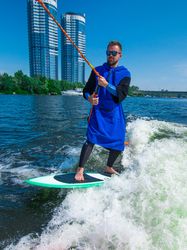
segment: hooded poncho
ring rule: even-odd
[[[130,72],[123,66],[118,66],[114,68],[111,67],[106,63],[101,66],[95,68],[110,84],[112,86],[116,89],[116,96],[110,93],[108,89],[100,86],[98,91],[99,103],[98,105],[94,105],[88,126],[87,131],[87,140],[92,143],[99,145],[105,148],[114,150],[123,151],[124,147],[126,125],[125,118],[123,112],[122,104],[121,103],[127,95],[128,91],[128,87],[130,83]],[[98,84],[98,77],[92,72],[90,77],[83,91],[84,97],[85,97],[87,93],[92,94]]]

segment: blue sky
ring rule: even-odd
[[[186,13],[187,7],[187,0],[181,0],[176,1],[170,0],[118,0],[114,1],[110,0],[105,1],[67,0],[58,0],[59,16],[63,13],[70,11],[86,14],[86,32],[87,38],[86,51],[86,55],[89,61],[95,66],[102,64],[106,59],[105,55],[106,45],[110,40],[119,40],[123,45],[123,57],[120,63],[124,65],[131,71],[132,77],[132,84],[137,86],[141,89],[148,90],[159,90],[163,89],[174,90],[187,91],[187,17]],[[29,74],[28,44],[27,23],[27,0],[11,0],[7,1],[1,1],[0,10],[0,73],[6,72],[12,74],[21,68],[25,74]],[[88,78],[91,69],[86,65],[86,78]]]

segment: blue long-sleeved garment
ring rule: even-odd
[[[113,85],[109,83],[108,84],[106,88],[112,95],[117,96],[117,94],[116,87]]]
[[[108,84],[106,88],[112,95],[117,96],[117,94],[116,87],[109,83]],[[88,100],[88,99],[90,95],[87,91],[85,94],[86,99]]]

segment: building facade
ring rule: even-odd
[[[61,50],[62,48],[61,55],[62,62],[61,64],[62,76],[62,80],[65,80],[71,82],[78,82],[85,83],[85,61],[83,60],[78,52],[71,43],[64,35],[62,32],[61,41]],[[85,46],[86,42],[85,27],[85,15],[73,13],[67,13],[62,16],[62,18],[61,23],[63,28],[65,29],[68,34],[72,39],[76,45],[80,48],[81,52],[85,55]]]
[[[34,0],[28,0],[28,25],[29,47],[29,56],[30,72],[30,76],[44,76],[48,78],[58,80],[58,30],[57,26],[54,22],[48,15],[38,2]],[[43,0],[44,3],[55,18],[57,17],[57,0]]]

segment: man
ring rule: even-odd
[[[105,171],[112,174],[118,174],[112,166],[119,155],[124,149],[125,133],[125,120],[121,103],[124,100],[128,93],[128,88],[131,80],[129,71],[123,66],[119,66],[118,63],[122,56],[122,45],[117,41],[112,41],[108,44],[106,53],[108,62],[96,68],[100,75],[98,78],[93,71],[92,71],[88,81],[83,91],[83,95],[92,105],[92,111],[88,120],[87,139],[82,148],[79,164],[74,178],[78,181],[84,181],[84,166],[88,159],[92,151],[94,144],[99,145],[109,150],[109,155]],[[96,86],[99,86],[97,95],[95,95]]]

